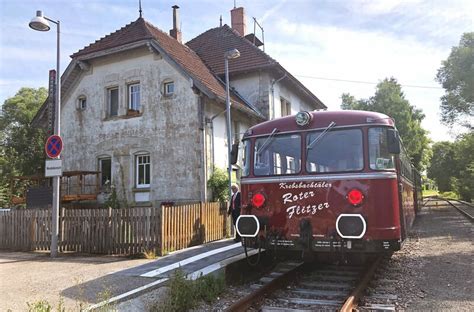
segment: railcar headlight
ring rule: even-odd
[[[361,204],[364,198],[364,196],[362,192],[358,189],[352,189],[347,193],[346,198],[350,204],[354,205],[352,206],[357,206]]]
[[[312,116],[309,112],[305,111],[301,111],[297,113],[295,117],[295,120],[298,126],[304,126],[308,125],[312,118]]]

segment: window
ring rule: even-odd
[[[100,181],[100,186],[103,187],[109,187],[112,179],[111,160],[110,156],[106,158],[100,158],[99,161]]]
[[[118,94],[119,92],[118,87],[113,87],[115,88],[109,88],[107,91],[108,114],[110,116],[117,116],[118,114],[118,102],[119,98]]]
[[[290,135],[282,135],[270,137],[256,138],[255,145],[254,170],[254,174],[258,176],[294,174],[300,172],[301,162],[301,136],[296,134]]]
[[[84,96],[80,96],[78,99],[78,107],[77,105],[78,110],[85,110],[87,105],[86,97]]]
[[[340,130],[327,132],[321,137],[322,131],[318,131],[309,133],[306,138],[307,161],[306,168],[308,172],[333,172],[356,171],[363,169],[363,155],[362,132],[358,129],[352,129],[350,130]]]
[[[244,149],[242,160],[243,167],[242,170],[242,176],[248,176],[250,173],[250,152],[251,154],[250,145],[250,140],[244,140],[243,143],[243,151]]]
[[[291,103],[285,99],[283,98],[280,99],[281,103],[281,117],[291,115]]]
[[[394,169],[395,167],[394,159],[394,155],[390,154],[388,151],[387,128],[369,128],[369,156],[370,168],[375,170],[379,170]]]
[[[174,94],[174,83],[173,81],[169,81],[164,83],[164,94],[165,96],[169,96],[173,94]]]
[[[139,188],[146,188],[150,186],[150,175],[151,171],[150,156],[149,154],[145,154],[143,155],[137,155],[136,158],[136,187]]]
[[[141,106],[140,99],[140,86],[139,82],[134,84],[130,84],[128,87],[128,109],[131,110],[136,111],[140,111]]]

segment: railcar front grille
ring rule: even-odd
[[[340,214],[336,221],[336,229],[339,235],[343,238],[359,239],[363,237],[366,231],[366,224],[365,220],[362,215],[358,214]]]

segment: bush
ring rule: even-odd
[[[197,283],[199,297],[203,300],[209,303],[214,301],[223,291],[225,287],[225,280],[223,275],[216,276],[212,275],[203,276],[196,281]]]
[[[213,197],[213,201],[216,201],[225,202],[227,198],[228,194],[228,184],[229,182],[228,177],[225,171],[221,169],[217,168],[215,168],[213,173],[208,181],[208,185],[212,192]]]
[[[215,300],[218,295],[222,293],[225,287],[225,281],[223,276],[221,275],[217,277],[210,275],[203,276],[196,280],[188,280],[183,270],[181,269],[176,269],[169,281],[169,287],[168,298],[164,303],[162,302],[156,303],[150,307],[150,311],[168,312],[183,311],[187,311],[195,307],[201,299],[209,303]]]

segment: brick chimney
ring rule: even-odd
[[[178,5],[174,5],[173,7],[172,5],[173,11],[173,29],[170,30],[170,36],[174,38],[181,43],[182,41],[182,34],[180,29],[179,28],[179,7]]]
[[[231,23],[232,29],[236,30],[241,36],[244,36],[246,32],[246,22],[244,9],[243,7],[235,8],[231,10]]]

